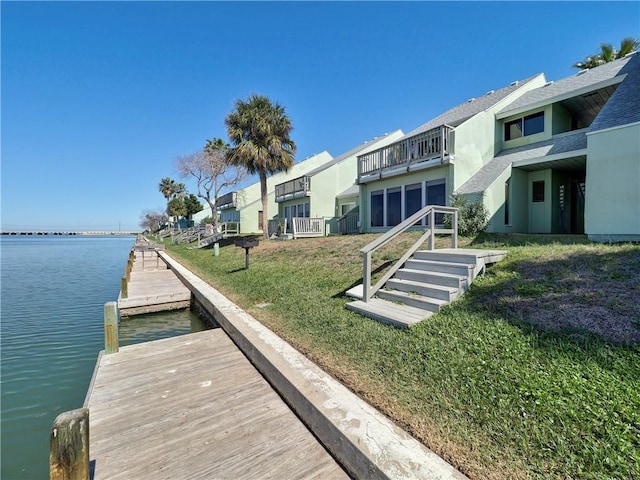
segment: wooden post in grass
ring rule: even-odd
[[[118,352],[119,348],[118,327],[118,319],[117,302],[107,302],[104,306],[104,319],[105,341],[105,353],[108,354]]]
[[[89,408],[81,408],[58,415],[53,423],[50,435],[50,480],[88,480],[90,476],[89,445]]]

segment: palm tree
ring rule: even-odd
[[[158,188],[167,201],[169,201],[173,195],[175,190],[175,181],[168,177],[164,177],[161,181]]]
[[[239,99],[235,105],[235,110],[227,115],[225,122],[227,129],[228,135],[233,144],[227,153],[227,160],[232,164],[245,168],[249,174],[258,174],[260,179],[262,207],[262,219],[264,238],[268,240],[267,183],[267,176],[282,171],[288,171],[294,164],[294,158],[296,151],[296,146],[290,136],[293,126],[283,107],[276,103],[274,105],[266,96],[251,95],[246,102]]]
[[[619,50],[617,50],[609,43],[602,43],[600,46],[600,51],[594,55],[586,57],[583,61],[575,63],[573,67],[583,70],[586,69],[594,68],[603,64],[622,58],[628,54],[637,50],[640,45],[640,40],[630,37],[626,37],[621,41]]]

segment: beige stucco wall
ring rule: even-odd
[[[587,134],[587,162],[585,216],[585,231],[591,239],[602,241],[640,240],[640,122],[628,126]]]

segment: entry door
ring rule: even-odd
[[[546,198],[546,180],[535,180],[531,182],[531,189],[529,225],[529,233],[549,233],[547,222],[547,208],[546,203],[550,200]]]

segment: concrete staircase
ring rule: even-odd
[[[458,298],[466,291],[476,277],[483,272],[486,266],[504,259],[507,255],[507,251],[464,249],[442,249],[438,250],[417,251],[376,294],[369,302],[362,301],[362,284],[346,292],[348,296],[361,299],[345,304],[347,308],[384,323],[400,327],[409,327],[423,320]]]

